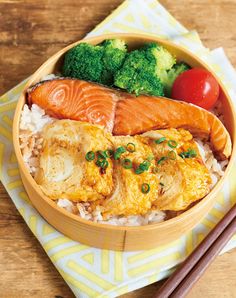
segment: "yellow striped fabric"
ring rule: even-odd
[[[1,180],[20,213],[41,244],[52,261],[62,276],[71,288],[76,297],[114,297],[154,282],[168,276],[172,271],[196,246],[215,225],[235,202],[236,194],[235,176],[236,172],[236,163],[217,200],[215,206],[196,228],[176,241],[165,246],[146,251],[132,252],[117,252],[97,249],[75,242],[61,234],[48,224],[37,212],[30,203],[29,199],[23,188],[12,144],[12,120],[18,97],[25,83],[23,82],[0,98],[0,168]],[[155,0],[127,0],[87,36],[91,36],[113,32],[144,32],[164,38],[173,40],[176,44],[180,44],[200,56],[221,77],[231,96],[235,100],[236,73],[221,48],[210,52],[202,44],[196,31],[190,32],[174,19],[165,9],[162,5]],[[236,247],[236,238],[235,235],[223,251]]]

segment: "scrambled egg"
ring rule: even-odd
[[[139,136],[132,137],[126,136],[113,138],[113,142],[116,148],[121,146],[126,147],[127,144],[131,143],[135,145],[135,151],[133,152],[126,151],[120,160],[114,162],[115,186],[112,196],[103,202],[103,206],[106,214],[119,215],[144,214],[151,209],[153,203],[158,196],[159,182],[158,178],[151,170],[155,165],[154,159],[148,161],[153,155],[151,148],[145,143],[145,139]],[[140,174],[136,174],[134,170],[138,168],[138,166],[146,160],[150,163],[148,170]],[[122,166],[122,163],[125,159],[129,159],[132,163],[132,169],[127,169]],[[147,194],[142,192],[142,185],[145,183],[150,186],[150,190]]]
[[[192,135],[187,131],[183,129],[168,129],[162,130],[150,131],[142,135],[149,139],[149,144],[158,163],[159,162],[157,173],[161,188],[154,204],[159,210],[172,210],[177,211],[186,209],[190,204],[202,198],[209,193],[211,184],[212,183],[209,171],[204,164],[200,155],[196,144],[193,139]],[[192,149],[196,156],[189,158],[183,158],[179,155]],[[156,144],[154,140],[162,139],[163,137],[167,139],[160,144]],[[168,140],[172,140],[175,142],[170,142],[168,146]],[[162,158],[166,156],[170,158],[164,159]]]
[[[52,123],[47,125],[43,130],[42,137],[44,138],[43,149],[40,156],[40,163],[39,170],[36,174],[35,179],[45,194],[52,199],[66,198],[73,201],[90,201],[100,199],[110,195],[113,189],[113,170],[112,161],[108,159],[108,166],[102,174],[100,170],[93,161],[89,162],[85,159],[86,152],[109,149],[113,146],[110,140],[110,135],[105,132],[102,128],[92,125],[88,123],[69,120],[57,120]]]
[[[97,205],[103,206],[103,215],[125,215],[144,214],[152,209],[177,211],[186,209],[190,204],[202,198],[210,191],[211,179],[210,174],[203,162],[192,136],[189,132],[183,129],[171,129],[150,131],[140,136],[113,136],[98,126],[82,122],[67,120],[56,120],[44,128],[42,135],[44,140],[43,147],[40,157],[40,166],[35,178],[44,193],[53,200],[64,198],[78,202],[90,202],[93,209]],[[120,147],[127,149],[117,158],[107,157],[107,168],[101,169],[96,163],[96,159],[89,161],[85,158],[89,151],[96,153],[100,150],[115,150]],[[135,146],[134,153],[127,150],[129,142]],[[147,164],[145,170],[138,173],[138,169],[143,163]],[[149,186],[147,192],[143,191],[143,185]],[[192,156],[183,155],[187,153],[192,152]]]

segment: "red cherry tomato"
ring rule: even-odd
[[[178,76],[173,85],[171,94],[171,98],[188,102],[199,106],[206,109],[209,109],[213,107],[219,96],[219,85],[215,78],[211,74],[211,73],[206,70],[198,68],[194,68],[184,72]]]

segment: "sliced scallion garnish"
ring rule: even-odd
[[[124,168],[127,169],[131,169],[132,167],[132,161],[129,159],[123,159],[121,163]]]
[[[159,165],[164,162],[167,158],[168,157],[164,156],[160,158],[157,162],[158,166]]]
[[[109,158],[113,157],[114,153],[114,151],[110,149],[106,149],[108,150],[105,150],[105,153],[108,158]]]
[[[95,153],[97,153],[97,158],[100,159],[106,159],[107,157],[106,152],[101,150],[99,150]]]
[[[148,170],[151,164],[150,161],[146,160],[145,160],[141,163],[140,163],[138,167],[135,171],[136,174],[140,174],[143,173],[143,172]]]
[[[166,139],[166,137],[162,137],[156,140],[155,141],[156,144],[159,144],[165,141]]]
[[[102,160],[97,160],[96,163],[97,166],[103,168],[101,169],[106,169],[108,166],[108,161],[105,159],[100,159]]]
[[[115,150],[114,155],[114,159],[116,160],[120,159],[122,153],[126,152],[126,149],[122,146],[120,147],[119,147]]]
[[[126,150],[132,153],[133,152],[135,151],[135,147],[136,147],[134,143],[128,143],[126,146]]]
[[[176,154],[174,150],[172,150],[168,152],[167,157],[172,160],[175,160],[176,158]]]
[[[141,187],[141,189],[142,193],[147,194],[150,190],[150,185],[147,183],[143,183]]]
[[[135,169],[135,173],[137,174],[141,174],[145,171],[143,170],[138,167],[139,168]]]
[[[175,140],[169,140],[168,143],[167,143],[170,148],[176,148],[178,144]]]
[[[147,160],[143,161],[139,166],[139,168],[143,170],[143,171],[147,171],[148,170],[150,166],[150,162]]]
[[[95,156],[94,152],[92,151],[88,151],[90,152],[87,152],[85,156],[86,160],[90,162],[90,161],[94,160]]]
[[[192,158],[197,156],[197,152],[193,149],[188,148],[190,149],[186,150],[188,151],[182,152],[178,155],[184,159],[187,158]]]

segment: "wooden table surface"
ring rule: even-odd
[[[32,73],[51,55],[66,45],[80,39],[122,2],[121,0],[54,0],[50,1],[44,0],[39,1],[27,0],[0,0],[0,95],[5,92]],[[74,297],[72,293],[50,261],[36,239],[26,225],[7,194],[2,185],[0,185],[0,298],[25,297],[52,297],[61,296],[65,298]],[[223,46],[232,63],[236,68],[236,0],[183,0],[179,1],[173,0],[160,1],[176,18],[190,30],[196,29],[205,45],[211,48]],[[188,297],[194,298],[205,297],[236,297],[236,249],[217,258],[197,284],[193,288]],[[152,297],[160,283],[156,283],[141,289],[124,295],[121,297]]]

